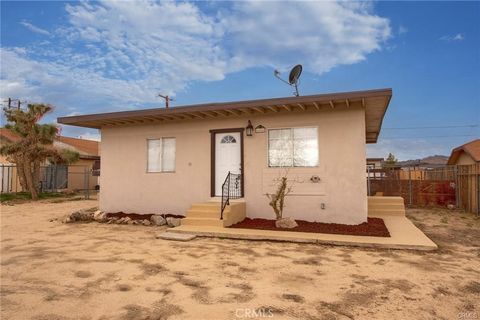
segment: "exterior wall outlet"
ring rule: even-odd
[[[325,203],[321,203],[321,209],[324,210],[326,206]]]

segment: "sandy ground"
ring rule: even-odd
[[[187,242],[173,242],[155,239],[153,235],[162,228],[124,225],[86,224],[62,224],[57,221],[48,221],[77,209],[97,206],[95,200],[57,203],[29,203],[1,207],[1,319],[250,319],[254,318],[293,319],[480,319],[480,221],[471,215],[439,210],[409,210],[408,215],[441,248],[435,253],[272,242],[256,242],[202,238]]]

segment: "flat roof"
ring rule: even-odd
[[[211,103],[180,106],[168,108],[160,108],[115,112],[62,117],[57,118],[57,122],[63,124],[83,127],[100,129],[104,127],[172,122],[173,121],[218,119],[271,114],[282,114],[292,112],[316,112],[326,110],[343,109],[353,107],[363,107],[366,111],[366,143],[375,143],[378,139],[383,119],[389,104],[392,94],[392,88],[334,93],[302,96],[227,102]]]

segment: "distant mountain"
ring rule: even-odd
[[[445,166],[447,163],[449,157],[448,156],[440,155],[432,155],[434,156],[430,156],[420,159],[401,161],[400,160],[397,164],[403,167],[412,166],[421,166],[434,167],[438,167]]]

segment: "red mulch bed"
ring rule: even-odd
[[[117,212],[115,213],[107,213],[107,218],[115,217],[120,218],[128,217],[133,220],[143,220],[145,219],[150,220],[151,216],[155,214],[141,214],[131,213]],[[182,215],[168,214],[159,214],[165,218],[169,217],[178,218],[184,218],[186,217]]]
[[[244,220],[229,227],[232,228],[255,229],[266,230],[285,231],[306,232],[315,233],[338,234],[346,235],[365,236],[390,237],[389,232],[384,223],[383,219],[377,218],[368,218],[367,222],[357,225],[349,225],[330,223],[311,222],[300,220],[296,220],[298,226],[294,228],[290,229],[277,228],[275,225],[275,220],[263,219],[255,219],[245,218]]]

